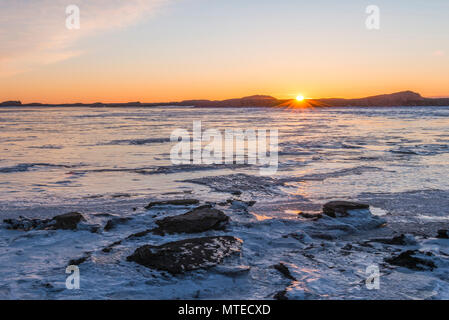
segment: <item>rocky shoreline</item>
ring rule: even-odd
[[[111,253],[115,247],[125,242],[151,234],[163,237],[170,234],[195,235],[210,231],[222,231],[222,235],[212,236],[186,237],[180,240],[164,242],[158,245],[151,243],[136,247],[133,253],[125,258],[128,263],[135,263],[154,270],[165,271],[173,275],[178,275],[197,270],[220,266],[226,269],[225,261],[233,255],[241,255],[245,242],[234,235],[228,229],[231,218],[222,211],[216,208],[226,206],[231,210],[248,214],[248,210],[256,202],[231,199],[218,203],[203,203],[196,199],[176,199],[148,203],[144,210],[158,208],[167,212],[180,209],[187,212],[154,220],[156,227],[132,234],[101,249],[104,254]],[[337,241],[342,236],[384,227],[387,222],[382,218],[371,214],[369,204],[345,201],[332,201],[323,205],[322,214],[310,214],[299,212],[298,216],[305,220],[303,230],[284,236],[296,239],[305,245],[303,256],[313,260],[314,256],[306,253],[308,247],[313,248],[316,240]],[[377,243],[394,248],[389,256],[384,259],[385,265],[391,269],[400,267],[415,271],[432,271],[439,267],[432,259],[433,253],[411,248],[419,241],[413,236],[406,233],[388,238],[378,238],[368,239],[356,246],[349,243],[341,249],[341,256],[347,256],[363,247],[374,248],[372,244]],[[121,224],[127,224],[132,218],[115,217],[108,219],[103,226],[88,223],[85,215],[77,212],[71,212],[66,214],[58,215],[50,219],[33,219],[21,217],[17,219],[5,219],[2,226],[7,229],[28,232],[35,230],[68,230],[72,231],[83,230],[95,233],[109,232]],[[288,299],[287,293],[289,286],[297,280],[286,262],[280,261],[272,267],[291,283],[285,289],[271,296],[275,299]],[[79,265],[88,261],[92,255],[91,250],[80,257],[69,260],[67,265]],[[442,229],[435,235],[429,235],[429,238],[449,239],[448,230]],[[250,270],[250,266],[244,270]]]

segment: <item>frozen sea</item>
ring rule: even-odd
[[[449,240],[436,238],[438,229],[449,229],[449,107],[339,108],[296,110],[249,108],[200,109],[196,108],[43,108],[0,108],[0,219],[25,217],[42,219],[73,211],[81,212],[86,218],[88,226],[98,226],[99,232],[91,232],[89,228],[76,230],[35,230],[27,232],[7,229],[6,223],[0,223],[0,299],[271,299],[281,291],[287,299],[449,299]],[[170,136],[174,129],[192,130],[194,120],[201,120],[203,129],[279,129],[279,164],[277,174],[262,177],[256,165],[173,165],[170,159]],[[125,259],[138,247],[145,244],[159,245],[173,240],[212,235],[232,235],[243,240],[241,254],[225,259],[220,266],[175,276],[143,267]],[[161,207],[145,210],[144,206],[151,201],[192,198],[211,203],[231,217],[231,224],[224,231],[209,231],[201,234],[153,235],[123,242],[107,254],[102,248],[133,233],[153,227],[156,219],[186,212],[190,207]],[[300,213],[319,214],[324,203],[333,200],[361,201],[370,204],[370,211],[343,219],[324,217],[316,221]],[[434,269],[417,270],[391,265],[384,260],[410,249],[432,261]],[[80,266],[80,290],[66,289],[66,268],[70,260],[83,256],[87,251],[91,256]],[[380,270],[379,289],[369,290],[365,284],[370,266],[376,266]],[[397,236],[406,233],[408,241],[405,245],[386,244],[370,240]],[[295,280],[287,279],[272,266],[281,262],[288,267]],[[129,218],[109,231],[102,230],[107,221],[119,217]],[[372,221],[384,218],[384,225],[373,227]],[[257,201],[254,206],[245,208],[244,201]],[[229,199],[235,200],[233,205],[217,205]]]

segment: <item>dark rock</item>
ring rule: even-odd
[[[150,209],[155,206],[165,206],[169,205],[174,206],[182,206],[195,205],[199,203],[199,200],[195,199],[174,199],[176,200],[158,201],[149,203],[145,208],[148,209]]]
[[[85,255],[80,258],[76,259],[73,259],[69,261],[68,265],[77,265],[77,266],[83,263],[89,259],[91,255],[90,251],[89,253],[88,251]]]
[[[390,239],[386,238],[382,239],[372,239],[371,242],[376,242],[391,245],[412,245],[416,243],[412,236],[408,235],[401,234],[400,236],[397,236]]]
[[[77,212],[72,212],[65,214],[57,216],[56,216],[51,220],[50,224],[52,224],[47,228],[50,229],[55,229],[72,230],[76,229],[78,223],[84,220],[85,220],[82,214]]]
[[[438,233],[437,238],[444,239],[449,239],[449,235],[448,230],[442,229],[437,231],[439,232]]]
[[[326,203],[323,207],[323,213],[331,217],[344,216],[348,216],[347,211],[353,210],[364,209],[368,209],[369,205],[367,204],[354,202],[344,201],[333,201]]]
[[[156,221],[158,228],[153,231],[156,233],[197,233],[212,230],[221,230],[229,221],[229,217],[225,215],[222,211],[212,208],[208,204],[194,209],[184,214],[175,216],[167,217],[163,219]]]
[[[18,219],[5,219],[4,222],[9,225],[8,229],[28,231],[35,229],[40,230],[56,230],[60,229],[65,230],[73,230],[77,228],[78,223],[85,220],[82,214],[77,212],[71,212],[66,214],[56,216],[51,219],[32,219],[21,217]]]
[[[171,242],[158,246],[146,245],[136,249],[134,253],[127,257],[127,261],[133,261],[146,267],[158,270],[167,271],[172,274],[180,274],[189,271],[206,268],[209,268],[221,263],[223,259],[233,254],[241,251],[242,240],[236,238],[231,236],[219,236],[217,237],[208,237],[188,239],[179,241]]]
[[[107,221],[107,222],[104,228],[105,231],[108,231],[114,228],[119,224],[125,223],[130,220],[130,218],[122,217],[116,217]]]
[[[52,284],[50,283],[44,283],[43,286],[44,287],[48,289],[50,289],[54,288]]]
[[[281,263],[278,264],[273,266],[273,267],[287,278],[291,280],[296,281],[296,278],[292,276],[287,266],[281,262]]]
[[[145,236],[151,232],[152,232],[156,229],[148,229],[146,230],[129,235],[126,239],[138,238],[143,237]]]
[[[107,253],[108,253],[116,246],[121,244],[123,240],[118,240],[113,243],[102,249],[102,252]]]
[[[42,225],[42,224],[44,220],[36,219],[31,219],[23,217],[19,217],[19,219],[4,219],[3,222],[8,225],[7,229],[13,230],[17,230],[28,231],[35,229]]]
[[[389,264],[407,268],[414,270],[420,271],[429,270],[433,270],[436,266],[433,261],[414,256],[419,252],[415,250],[408,250],[401,253],[397,256],[385,259],[385,262],[389,263]]]
[[[278,292],[272,297],[276,300],[288,300],[287,295],[286,297],[287,291],[286,289],[283,290]]]
[[[298,217],[307,219],[311,219],[315,221],[320,219],[322,218],[322,214],[316,213],[306,213],[301,211],[301,212],[298,213]]]

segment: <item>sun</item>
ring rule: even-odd
[[[299,94],[296,98],[296,100],[301,102],[302,101],[305,99],[304,96],[300,95]]]

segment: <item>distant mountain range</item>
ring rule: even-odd
[[[449,106],[449,98],[426,98],[417,93],[410,91],[404,91],[391,94],[386,94],[354,99],[331,98],[317,99],[309,99],[299,102],[294,99],[277,99],[273,97],[264,95],[256,95],[242,98],[223,100],[186,100],[178,102],[150,103],[133,102],[125,103],[97,103],[87,104],[83,103],[63,104],[51,104],[33,103],[23,104],[19,101],[7,101],[0,104],[0,106],[24,107],[43,106],[84,107],[144,107],[167,106],[191,106],[205,108],[225,108],[268,107],[348,107],[352,106],[363,107],[377,106],[381,107],[402,106]]]

